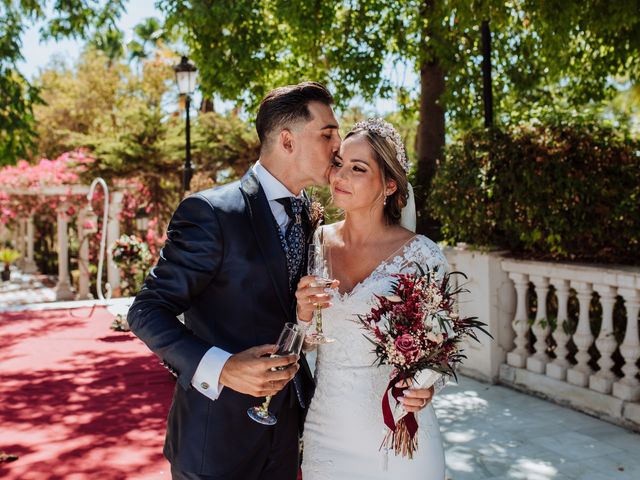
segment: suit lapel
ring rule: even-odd
[[[291,311],[288,299],[289,295],[288,278],[286,258],[275,229],[274,219],[267,199],[260,186],[258,179],[253,170],[249,170],[241,180],[241,190],[245,199],[247,209],[256,239],[277,294],[278,299],[285,313],[288,320],[290,320]]]

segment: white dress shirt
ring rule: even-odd
[[[193,387],[211,400],[216,400],[220,394],[223,387],[219,382],[221,371],[231,354],[217,347],[211,347],[202,358],[198,365],[191,382]],[[290,220],[283,205],[276,200],[285,197],[291,197],[302,198],[302,193],[293,194],[258,161],[252,169],[256,175],[269,203],[273,215],[283,235]]]

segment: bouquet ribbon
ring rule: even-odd
[[[391,446],[396,449],[400,446],[396,434],[396,430],[406,428],[406,432],[409,436],[409,444],[413,444],[416,433],[418,429],[418,424],[415,416],[413,412],[409,412],[399,420],[397,424],[394,418],[389,400],[389,391],[398,404],[398,399],[406,388],[401,388],[394,386],[398,381],[402,380],[402,376],[395,376],[389,383],[382,400],[382,407],[384,423],[392,432],[391,439]],[[411,447],[409,450],[411,457],[413,452]]]

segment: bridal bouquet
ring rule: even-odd
[[[489,334],[484,328],[485,324],[473,317],[461,318],[454,311],[456,295],[466,290],[452,286],[452,275],[466,276],[461,272],[439,275],[437,269],[425,272],[419,265],[419,272],[411,274],[396,274],[391,295],[377,296],[378,304],[370,313],[358,318],[367,332],[365,337],[374,344],[377,365],[393,365],[392,377],[382,399],[382,407],[384,422],[389,429],[381,447],[393,449],[397,455],[412,457],[417,448],[417,436],[418,424],[414,414],[404,412],[400,419],[396,420],[391,409],[389,395],[393,396],[397,404],[403,389],[394,386],[400,381],[415,378],[421,371],[430,370],[433,378],[432,384],[439,375],[456,376],[455,369],[465,357],[461,348],[462,341],[468,337],[478,341],[476,330]]]

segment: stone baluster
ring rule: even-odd
[[[120,216],[122,208],[123,192],[114,191],[111,198],[109,207],[106,246],[106,254],[107,280],[110,285],[114,295],[118,295],[120,284],[120,272],[112,257],[111,246],[120,238]]]
[[[565,325],[568,319],[569,284],[567,280],[559,279],[552,279],[551,281],[554,286],[558,304],[557,323],[556,328],[553,333],[553,337],[557,345],[555,350],[556,358],[546,366],[546,374],[550,377],[565,381],[567,368],[571,365],[566,358],[568,353],[567,344],[570,338],[565,329]]]
[[[602,323],[600,331],[595,343],[601,356],[598,362],[599,371],[591,376],[589,382],[589,388],[596,391],[607,394],[611,392],[613,383],[617,378],[611,369],[615,365],[611,357],[615,350],[617,345],[613,332],[613,311],[616,299],[616,289],[610,285],[602,284],[595,284],[594,288],[600,296],[600,301],[602,308]]]
[[[526,366],[528,370],[538,373],[544,373],[549,359],[546,352],[547,345],[546,340],[550,330],[548,322],[546,306],[546,299],[549,286],[549,279],[545,277],[535,275],[530,277],[530,281],[534,284],[537,298],[537,310],[536,317],[532,326],[532,331],[536,338],[534,346],[535,354],[527,358]]]
[[[509,277],[514,283],[516,294],[516,300],[517,304],[516,311],[512,324],[515,334],[514,342],[516,346],[512,351],[507,354],[507,363],[512,366],[519,368],[525,367],[529,353],[527,347],[527,334],[529,329],[528,325],[527,308],[528,275],[519,273],[509,273]]]
[[[78,300],[83,300],[91,298],[89,291],[89,239],[87,230],[85,227],[85,222],[87,222],[90,213],[87,207],[84,207],[79,213],[77,221],[77,228],[79,243],[78,266],[79,270],[78,291],[76,298]]]
[[[593,342],[593,338],[590,327],[589,311],[592,293],[592,284],[584,282],[576,282],[572,281],[571,286],[576,290],[579,303],[579,318],[577,327],[573,336],[573,340],[578,350],[576,354],[576,365],[567,370],[567,381],[572,384],[583,387],[588,386],[590,374],[593,372],[588,364],[590,357],[588,350]]]
[[[627,322],[625,336],[620,348],[620,353],[624,359],[625,363],[622,369],[624,377],[613,384],[613,395],[623,400],[630,401],[636,401],[640,400],[640,383],[637,378],[638,370],[636,363],[640,355],[640,345],[638,329],[638,316],[640,309],[640,292],[636,289],[621,289],[617,292],[625,299],[625,303],[627,314]]]
[[[24,270],[24,265],[27,252],[25,247],[26,243],[26,218],[20,218],[18,222],[18,235],[17,250],[21,257],[17,260],[16,265],[20,270]]]
[[[23,265],[23,271],[26,273],[32,274],[37,272],[37,267],[35,263],[34,256],[34,244],[35,240],[34,223],[34,219],[33,215],[30,215],[27,220],[26,226],[27,242],[27,255],[25,261]]]
[[[69,277],[68,264],[68,216],[66,212],[68,205],[61,205],[57,211],[57,232],[58,254],[58,281],[55,288],[56,300],[69,300],[74,298],[74,296]]]

